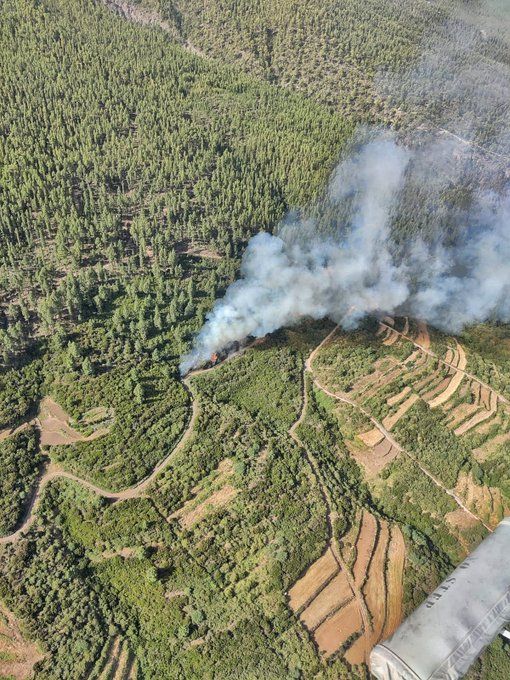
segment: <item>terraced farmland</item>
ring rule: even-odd
[[[330,546],[326,551],[289,590],[289,605],[311,634],[320,652],[327,658],[335,654],[342,654],[354,666],[366,661],[371,648],[384,636],[391,634],[400,623],[402,607],[402,585],[405,556],[405,545],[399,528],[363,510],[359,512],[352,534],[352,543],[345,541],[342,547],[342,559],[338,559]]]

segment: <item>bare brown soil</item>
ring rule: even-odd
[[[457,436],[461,436],[480,424],[494,416],[497,410],[498,404],[498,400],[494,392],[490,392],[489,397],[489,404],[488,408],[483,408],[471,418],[453,431]]]
[[[449,417],[447,422],[447,426],[451,429],[457,428],[463,422],[472,417],[473,414],[477,413],[480,409],[479,405],[475,404],[467,403],[462,403],[453,409],[448,413]]]
[[[494,528],[504,516],[510,513],[510,509],[505,504],[500,490],[496,488],[476,484],[471,474],[461,472],[455,489],[456,494],[461,498],[467,507],[474,513],[485,520],[490,527]]]
[[[390,528],[386,522],[381,521],[377,543],[372,557],[366,582],[362,592],[371,616],[371,628],[363,633],[346,652],[345,657],[349,663],[356,665],[367,662],[369,654],[373,646],[393,633],[400,623],[402,618],[403,582],[403,576],[405,557],[405,545],[401,532],[395,524]]]
[[[37,484],[33,491],[21,525],[16,531],[9,535],[0,537],[0,544],[10,543],[18,540],[35,522],[37,510],[41,500],[41,496],[47,484],[58,478],[66,478],[78,483],[100,496],[116,501],[125,500],[142,496],[145,490],[164,469],[169,465],[172,458],[186,443],[192,434],[199,412],[198,400],[193,399],[191,416],[185,429],[176,445],[169,455],[157,464],[149,475],[131,487],[119,492],[112,492],[101,488],[65,470],[53,463],[46,464],[41,471]],[[203,372],[203,370],[191,374],[185,379],[185,383],[189,386],[187,382],[192,375]]]
[[[232,474],[233,470],[233,465],[231,460],[227,458],[220,462],[217,468],[207,479],[212,480],[211,486],[203,490],[204,479],[192,489],[193,497],[184,503],[184,505],[171,514],[168,519],[172,519],[177,518],[182,527],[188,529],[212,512],[217,509],[226,506],[238,494],[238,489],[234,488],[228,481]]]
[[[402,391],[393,396],[388,398],[386,402],[389,406],[393,406],[397,404],[401,401],[409,394],[411,390],[411,386],[405,386]]]
[[[430,338],[427,327],[426,323],[422,321],[417,321],[418,329],[418,334],[414,342],[422,348],[426,350],[430,350]]]
[[[480,386],[479,400],[477,401],[481,402],[485,409],[491,409],[491,399],[493,392],[484,386]]]
[[[387,346],[392,346],[396,342],[399,340],[400,336],[396,331],[390,331],[390,332],[387,337],[383,340],[383,344]]]
[[[368,399],[375,395],[376,393],[399,377],[401,375],[402,369],[401,365],[397,362],[391,370],[387,371],[381,375],[379,379],[373,383],[370,387],[362,391],[361,395],[364,399]]]
[[[130,651],[128,646],[125,641],[122,645],[120,653],[117,660],[117,666],[113,680],[123,680],[129,664],[130,658]]]
[[[129,559],[133,557],[136,553],[136,549],[132,547],[124,547],[117,550],[107,551],[103,551],[100,556],[100,559],[104,560],[111,559],[117,557],[121,557],[125,559]]]
[[[475,526],[476,526],[477,522],[473,517],[462,511],[463,509],[459,508],[455,510],[450,512],[445,515],[445,519],[449,525],[461,532],[468,530]]]
[[[360,465],[364,468],[366,479],[372,479],[378,476],[381,471],[393,460],[394,460],[400,451],[392,445],[392,443],[383,437],[381,441],[375,447],[361,450],[349,446],[351,454]]]
[[[35,644],[30,642],[25,639],[14,616],[4,605],[0,603],[0,676],[20,680],[33,677],[33,669],[35,664],[39,661],[43,659],[43,655]]]
[[[418,394],[413,394],[405,400],[394,414],[385,417],[382,422],[385,428],[390,431],[398,422],[411,408],[416,402],[419,398]]]
[[[89,436],[85,436],[81,433],[74,429],[69,425],[70,417],[61,406],[47,396],[41,401],[38,419],[42,446],[47,446],[71,444],[80,441],[89,441],[102,436],[108,433],[108,429],[98,429]]]
[[[33,423],[30,422],[26,422],[15,428],[11,429],[9,428],[5,429],[0,432],[0,442],[5,440],[10,437],[13,436],[27,428]]]
[[[424,394],[422,398],[426,401],[430,402],[444,392],[448,388],[451,379],[448,377],[442,380],[438,383],[431,389]]]
[[[386,576],[387,586],[386,609],[386,619],[380,639],[385,639],[394,632],[401,622],[402,618],[403,586],[403,579],[406,551],[404,538],[398,526],[394,525],[391,528],[391,535],[387,558],[387,569]]]
[[[11,435],[12,431],[11,427],[6,429],[0,431],[0,442],[5,440],[6,439]]]
[[[376,541],[377,537],[377,521],[373,515],[367,511],[363,511],[363,515],[361,528],[356,545],[356,559],[353,570],[353,574],[356,585],[361,587],[367,576],[368,569]]]
[[[458,357],[459,357],[457,365],[458,370],[456,370],[447,388],[440,394],[429,402],[429,407],[434,408],[443,404],[451,398],[459,387],[464,377],[463,371],[465,370],[467,363],[467,358],[465,353],[460,344],[457,344]]]
[[[327,659],[332,654],[355,633],[361,629],[362,621],[356,601],[353,600],[330,617],[315,630],[314,635],[315,640],[319,648]]]
[[[418,361],[420,359],[425,356],[426,357],[420,349],[416,349],[403,361],[404,365],[411,364]]]
[[[413,388],[416,392],[421,393],[431,389],[432,385],[436,384],[437,380],[440,380],[442,373],[439,367],[432,372],[426,372],[416,377],[416,378],[413,382]]]
[[[298,611],[313,598],[326,582],[334,576],[340,569],[330,548],[328,548],[324,554],[315,562],[309,568],[302,578],[300,578],[288,592],[289,598],[289,605],[294,611]]]
[[[354,597],[353,593],[350,587],[345,573],[340,572],[321,590],[304,611],[299,616],[308,629],[312,631],[322,623],[330,613],[346,603]]]
[[[366,432],[359,434],[358,436],[364,444],[369,447],[373,447],[375,446],[384,439],[384,435],[378,428],[374,428]]]
[[[372,616],[372,624],[373,628],[370,642],[372,647],[380,639],[386,618],[386,586],[384,578],[384,574],[386,566],[386,557],[390,536],[389,527],[386,522],[380,522],[380,529],[376,545],[369,568],[367,579],[363,592],[367,606]]]
[[[121,638],[117,636],[110,647],[107,659],[104,667],[102,671],[99,676],[99,680],[109,680],[113,671],[115,672],[119,656],[121,642]]]
[[[487,459],[500,447],[505,444],[507,444],[510,450],[510,432],[506,432],[501,434],[500,434],[484,443],[483,445],[478,448],[473,450],[473,454],[480,463]]]
[[[209,247],[205,245],[194,245],[190,243],[186,243],[179,247],[175,248],[177,253],[191,256],[200,258],[209,259],[219,260],[222,256],[218,252],[213,250]]]

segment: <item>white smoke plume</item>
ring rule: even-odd
[[[344,216],[348,204],[348,214],[329,236],[318,236],[320,230],[315,220],[310,217],[284,223],[276,236],[261,232],[250,240],[242,260],[240,277],[215,304],[190,353],[183,357],[180,368],[183,374],[207,361],[211,355],[248,336],[260,337],[281,327],[291,325],[306,317],[317,319],[328,317],[346,328],[353,328],[366,314],[399,313],[421,318],[442,329],[458,332],[464,324],[490,318],[510,320],[510,195],[486,194],[478,198],[465,217],[461,240],[454,245],[432,244],[416,238],[404,249],[397,247],[391,234],[392,221],[397,213],[407,174],[411,174],[414,152],[398,144],[392,135],[382,134],[364,145],[337,168],[329,184],[327,199],[328,211]]]
[[[465,324],[491,319],[510,321],[510,4],[507,0],[480,0],[458,6],[442,25],[425,34],[420,57],[409,69],[381,72],[378,79],[379,94],[404,113],[405,124],[399,137],[377,132],[338,166],[331,179],[326,197],[313,218],[289,218],[273,235],[261,233],[251,239],[244,255],[239,278],[213,308],[190,353],[181,359],[182,373],[207,361],[215,353],[248,336],[258,337],[309,316],[316,319],[328,317],[346,328],[353,328],[367,314],[405,314],[427,320],[430,324],[450,332],[459,332]]]

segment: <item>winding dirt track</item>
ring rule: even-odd
[[[184,446],[194,429],[195,424],[199,414],[199,405],[198,400],[194,398],[189,383],[189,379],[201,371],[197,371],[189,375],[182,381],[191,397],[192,409],[188,422],[177,443],[170,453],[154,467],[150,474],[132,486],[118,492],[106,490],[61,468],[58,464],[51,462],[46,462],[42,468],[26,509],[20,527],[14,532],[6,536],[0,537],[0,545],[17,541],[22,535],[28,531],[35,521],[42,496],[42,492],[49,482],[58,478],[65,478],[78,483],[87,489],[102,497],[116,502],[136,498],[142,496],[145,490],[154,480],[169,464],[173,456]]]
[[[328,511],[327,519],[331,550],[334,558],[340,570],[345,576],[349,586],[354,596],[363,625],[366,643],[365,656],[369,654],[368,643],[369,636],[373,631],[370,615],[363,596],[343,558],[336,539],[333,528],[337,513],[333,509],[333,503],[328,489],[322,481],[317,462],[314,457],[295,432],[306,415],[308,400],[306,385],[306,374],[311,371],[311,365],[318,351],[331,339],[338,329],[337,325],[315,348],[309,355],[304,364],[302,374],[302,405],[298,418],[288,430],[289,435],[304,453],[320,491]]]
[[[409,452],[403,448],[383,425],[378,421],[363,407],[353,400],[344,395],[337,394],[329,390],[321,384],[317,378],[313,376],[312,369],[312,362],[318,349],[331,337],[338,328],[338,326],[321,344],[309,358],[306,365],[306,370],[310,371],[314,384],[326,394],[332,398],[350,405],[360,411],[364,416],[370,420],[373,424],[396,449],[411,460],[434,484],[453,499],[461,509],[483,525],[488,531],[492,532],[491,528],[485,521],[475,514],[467,507],[453,490],[447,488]],[[423,351],[435,357],[437,356],[429,350],[424,349],[410,338],[400,334],[418,347]],[[449,365],[457,371],[469,375],[462,370],[450,364]],[[479,380],[475,377],[471,376],[475,380]]]
[[[188,422],[177,443],[168,456],[157,464],[149,475],[132,486],[117,492],[104,489],[63,469],[55,463],[47,462],[43,467],[33,491],[20,526],[15,532],[0,538],[0,545],[17,541],[34,523],[44,488],[51,481],[58,478],[65,478],[80,484],[84,487],[100,496],[116,502],[140,497],[157,476],[169,465],[173,457],[186,443],[193,431],[199,414],[199,402],[193,394],[189,382],[192,377],[214,370],[215,366],[209,368],[192,371],[182,382],[191,398],[192,410]],[[328,523],[333,537],[332,527],[335,517],[329,492],[321,483],[317,464],[296,434],[297,429],[305,417],[308,402],[305,378],[307,372],[316,386],[333,399],[349,404],[363,413],[397,450],[407,457],[445,493],[452,497],[460,508],[476,520],[482,523],[487,530],[492,530],[483,520],[467,508],[455,492],[447,488],[433,475],[411,454],[402,448],[386,428],[359,404],[344,395],[337,394],[325,388],[313,374],[312,364],[317,354],[323,346],[328,343],[338,330],[337,325],[313,350],[305,361],[302,374],[302,405],[298,418],[289,429],[288,433],[304,452],[322,491],[325,502],[328,508]],[[502,401],[509,403],[503,396],[498,394],[474,376],[439,358],[443,363],[473,379],[494,393]],[[360,610],[365,626],[370,630],[370,618],[360,593]],[[402,333],[396,332],[424,352],[439,359],[432,351],[424,348]],[[339,566],[345,567],[339,550],[332,539],[332,549]],[[256,341],[228,357],[225,361],[233,359],[252,347]]]

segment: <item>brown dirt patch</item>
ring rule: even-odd
[[[399,452],[387,439],[383,438],[383,440],[372,449],[366,449],[362,451],[352,449],[351,454],[359,464],[363,466],[367,479],[374,479],[391,461],[395,459]]]
[[[117,666],[113,680],[121,680],[125,677],[125,673],[128,667],[130,659],[130,653],[129,648],[126,642],[124,642],[121,649],[120,654],[117,661]]]
[[[361,528],[356,544],[356,559],[353,570],[353,575],[356,585],[361,587],[367,576],[367,572],[375,545],[377,537],[377,532],[378,526],[376,518],[370,513],[364,510]]]
[[[385,458],[390,452],[392,448],[392,443],[385,437],[373,450],[373,454],[377,457],[381,458]]]
[[[106,551],[106,550],[101,553],[100,558],[105,560],[114,558],[115,557],[121,557],[125,559],[132,558],[136,553],[136,548],[130,547],[124,547],[117,550],[110,551]]]
[[[376,393],[401,376],[402,372],[402,368],[399,364],[387,372],[381,375],[381,376],[368,390],[363,391],[362,395],[363,399],[368,399],[375,395]]]
[[[363,593],[367,607],[372,617],[372,625],[373,629],[370,641],[370,646],[375,645],[380,639],[386,618],[386,585],[384,577],[386,561],[386,554],[388,547],[390,536],[389,527],[387,522],[380,522],[380,529],[375,549],[370,566],[367,580],[363,589]]]
[[[362,628],[362,621],[357,603],[354,599],[329,618],[316,629],[314,636],[319,649],[323,652],[326,658],[332,654],[354,634]]]
[[[400,336],[395,330],[392,330],[383,341],[384,346],[391,346],[397,342],[399,340]]]
[[[22,431],[28,428],[34,422],[32,421],[23,423],[16,428],[10,428],[0,431],[0,442],[7,439],[12,436],[17,434]]]
[[[87,437],[73,428],[69,425],[70,417],[63,408],[49,397],[44,397],[40,405],[40,409],[38,417],[41,435],[41,446],[47,446],[71,444],[80,441],[89,441],[97,438],[107,433],[108,429],[99,429]]]
[[[368,650],[367,649],[367,641],[365,635],[360,635],[362,636],[358,637],[345,654],[344,657],[350,664],[354,666],[362,664],[366,662]]]
[[[493,417],[497,411],[498,399],[494,392],[490,392],[490,402],[488,410],[484,408],[479,411],[468,420],[454,430],[454,435],[461,436],[478,425]]]
[[[473,397],[473,402],[477,404],[481,404],[482,394],[482,388],[481,384],[475,381],[472,381],[470,385],[470,391]]]
[[[483,406],[488,410],[492,407],[492,398],[494,394],[491,390],[484,386],[480,385],[480,400]],[[497,402],[497,396],[496,399]]]
[[[33,677],[33,669],[35,664],[39,661],[43,659],[43,655],[39,650],[36,644],[30,642],[25,639],[14,616],[4,605],[0,604],[0,677],[12,677],[18,680],[22,680]]]
[[[117,666],[117,661],[119,657],[121,641],[120,637],[116,637],[113,642],[110,646],[104,667],[99,676],[99,680],[108,680],[111,678],[111,674]]]
[[[395,631],[402,621],[403,581],[404,568],[406,552],[405,543],[402,533],[397,525],[392,525],[390,542],[387,557],[386,573],[387,589],[386,619],[380,639],[385,639]]]
[[[170,600],[177,597],[181,597],[185,596],[185,591],[177,589],[178,590],[169,591],[165,592],[165,599]]]
[[[424,394],[422,398],[428,402],[434,399],[446,390],[450,383],[451,379],[452,378],[448,377],[443,379],[438,383],[431,389]]]
[[[373,646],[393,633],[402,620],[403,576],[406,550],[404,539],[397,525],[390,526],[385,522],[381,521],[378,539],[369,570],[368,578],[363,590],[363,596],[371,615],[372,630],[364,632],[362,636],[358,638],[345,654],[345,658],[350,664],[355,665],[367,662],[368,656]]]
[[[186,255],[200,258],[211,259],[221,259],[221,255],[216,251],[204,244],[194,244],[189,241],[183,241],[177,245],[175,249],[177,254]]]
[[[472,516],[459,507],[458,509],[450,512],[445,515],[445,519],[450,526],[461,531],[469,530],[470,529],[478,524],[477,520]]]
[[[505,504],[500,490],[496,488],[483,485],[476,484],[471,474],[461,472],[456,486],[455,491],[465,504],[473,513],[486,521],[489,526],[495,527],[504,516],[509,513],[509,509]]]
[[[460,370],[455,372],[447,388],[440,394],[429,402],[429,407],[434,408],[443,404],[453,396],[459,387],[464,377],[464,373],[461,372],[466,369],[467,361],[466,355],[460,344],[457,344],[457,349],[459,357],[459,360],[457,365]]]
[[[309,567],[304,576],[300,578],[288,592],[290,606],[294,611],[298,611],[312,599],[328,580],[332,578],[339,570],[337,562],[329,546],[325,553],[315,562]]]
[[[386,400],[387,405],[392,406],[396,405],[400,402],[409,394],[411,390],[411,386],[405,386],[402,391]]]
[[[168,519],[172,519],[177,518],[182,527],[188,529],[201,520],[211,512],[219,508],[226,506],[237,494],[238,490],[227,482],[233,471],[233,463],[231,459],[227,458],[220,462],[218,466],[208,477],[203,480],[192,489],[193,497],[186,501],[183,506],[171,514]],[[207,479],[211,480],[212,484],[208,487],[204,489],[204,484]]]
[[[419,398],[419,395],[413,394],[405,400],[394,414],[387,416],[383,420],[383,425],[389,432],[397,423],[410,409],[416,402]]]
[[[3,441],[8,438],[11,434],[12,430],[11,428],[8,428],[1,431],[0,432],[0,442]]]
[[[488,458],[500,447],[504,444],[509,443],[510,447],[510,432],[506,432],[498,435],[484,443],[481,447],[473,450],[473,454],[478,461],[481,462],[485,461]]]
[[[312,631],[320,625],[326,618],[331,613],[336,609],[345,604],[354,597],[345,574],[340,572],[321,590],[304,611],[299,616],[308,629]]]
[[[449,418],[447,422],[447,426],[451,429],[456,427],[470,417],[480,409],[479,405],[475,404],[462,403],[449,412]]]
[[[427,324],[422,321],[417,321],[418,330],[418,334],[414,342],[422,347],[426,350],[430,350],[430,337],[428,331]]]
[[[430,388],[435,382],[441,378],[441,374],[440,370],[436,368],[433,372],[424,373],[416,378],[413,382],[413,389],[417,392],[423,392]]]
[[[366,446],[371,447],[375,446],[384,439],[384,435],[380,431],[378,428],[374,428],[358,435],[361,440]]]
[[[403,361],[404,365],[411,364],[415,362],[422,357],[425,356],[421,350],[420,349],[416,349]]]

